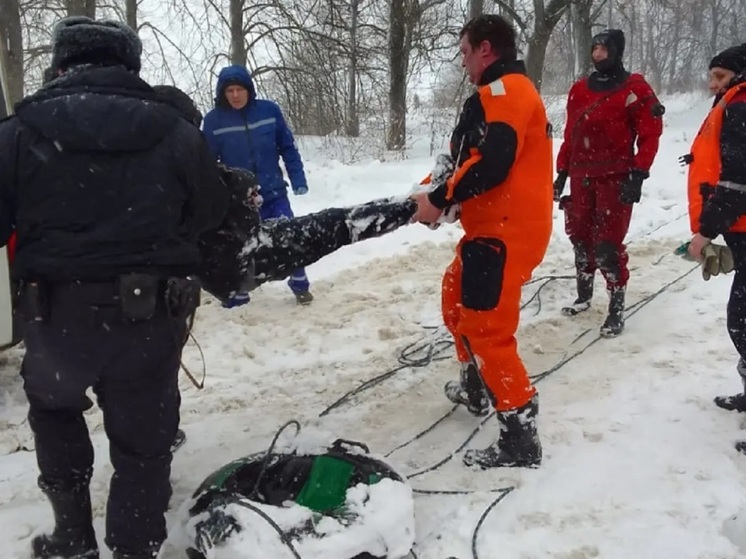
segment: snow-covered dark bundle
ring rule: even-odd
[[[406,556],[414,545],[414,506],[411,489],[400,474],[382,460],[372,457],[364,444],[338,440],[328,447],[314,452],[298,451],[258,453],[227,464],[209,476],[195,492],[186,529],[192,544],[188,551],[189,559],[244,559],[295,556],[311,559],[394,559]]]

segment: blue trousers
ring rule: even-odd
[[[260,208],[260,213],[262,221],[267,221],[273,219],[293,218],[294,215],[287,195],[267,201],[265,200]],[[294,293],[305,292],[309,291],[310,285],[304,268],[300,268],[293,272],[288,281],[288,285]]]

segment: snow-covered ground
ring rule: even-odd
[[[607,301],[599,276],[593,310],[571,319],[560,316],[559,307],[572,298],[572,257],[559,210],[547,257],[524,293],[526,304],[519,333],[520,351],[533,375],[553,370],[538,383],[541,398],[540,431],[546,455],[541,469],[478,472],[463,467],[459,449],[480,422],[460,408],[427,434],[390,454],[389,459],[417,489],[471,492],[463,494],[415,494],[417,555],[422,559],[471,558],[474,528],[499,495],[494,489],[513,488],[483,519],[474,544],[479,558],[524,559],[737,558],[746,547],[746,523],[740,515],[746,508],[746,456],[736,454],[732,444],[742,436],[740,418],[711,404],[715,395],[739,390],[735,354],[725,329],[725,306],[731,279],[721,277],[704,282],[692,263],[671,254],[688,236],[684,170],[678,165],[710,104],[703,96],[667,98],[666,130],[656,163],[635,213],[629,237],[632,273],[628,295],[628,321],[624,336],[610,340],[596,339]],[[414,437],[450,410],[441,387],[458,373],[439,315],[440,279],[460,232],[455,225],[434,231],[414,224],[386,237],[345,248],[308,268],[316,301],[309,307],[298,307],[285,284],[266,285],[253,294],[251,305],[226,311],[208,299],[199,312],[194,334],[204,352],[207,374],[205,389],[198,391],[183,377],[182,425],[189,437],[173,464],[174,499],[169,521],[173,531],[164,558],[181,557],[183,505],[206,475],[235,458],[267,448],[278,427],[295,418],[303,425],[301,436],[318,441],[342,437],[364,441],[381,456]],[[36,484],[36,469],[19,375],[20,349],[0,354],[0,558],[26,558],[30,535],[52,525],[51,512]],[[301,141],[308,172],[310,195],[291,199],[298,214],[407,192],[432,166],[427,137],[402,161],[362,161],[350,166],[325,159],[316,141]],[[103,517],[110,469],[100,411],[95,408],[87,414],[97,452],[92,494],[103,559],[111,557],[103,545]],[[363,382],[398,367],[400,353],[414,343],[414,361],[434,350],[436,358],[425,366],[405,368],[320,417],[326,408]],[[466,447],[486,445],[496,437],[496,423],[491,418]],[[191,371],[201,371],[200,351],[190,342],[184,358]]]

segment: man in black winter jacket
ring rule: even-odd
[[[746,151],[746,43],[726,49],[712,58],[709,65],[709,88],[714,97],[713,107],[699,130],[689,154],[680,159],[689,165],[688,187],[690,224],[693,235],[689,247],[690,255],[699,261],[710,255],[715,255],[718,261],[722,258],[722,248],[711,242],[721,234],[731,252],[735,273],[727,308],[727,327],[732,342],[740,358],[736,369],[746,389],[746,160],[743,155]],[[715,404],[724,409],[746,412],[746,390],[739,394],[715,397]],[[739,451],[746,452],[746,442],[736,444]]]
[[[55,519],[54,533],[33,538],[33,558],[98,558],[98,547],[93,529],[89,487],[94,453],[82,413],[91,404],[85,393],[90,386],[100,398],[114,471],[108,497],[105,541],[117,559],[154,558],[166,536],[165,514],[170,496],[171,445],[179,422],[178,368],[187,319],[197,306],[198,285],[189,278],[201,270],[198,235],[217,226],[225,216],[229,197],[201,134],[139,78],[141,45],[136,33],[122,24],[75,17],[62,20],[54,29],[52,70],[59,76],[16,106],[16,116],[0,123],[0,246],[17,231],[17,250],[12,274],[22,283],[16,310],[23,316],[26,351],[22,372],[40,473],[39,485],[52,503]]]

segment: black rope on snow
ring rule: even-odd
[[[295,559],[303,559],[299,553],[295,548],[292,541],[284,530],[268,515],[263,511],[246,500],[236,499],[230,503],[232,503],[247,509],[258,515],[268,523],[277,533],[280,537],[282,542],[290,551],[293,555]]]
[[[418,433],[410,439],[404,442],[392,449],[383,456],[388,457],[399,449],[403,448],[420,439],[436,428],[441,423],[450,417],[460,406],[456,404],[445,414],[428,427]]]
[[[652,229],[641,235],[626,243],[628,245],[632,244],[651,235],[655,232],[670,224],[675,222],[689,215],[687,211],[667,221],[660,224]]]
[[[661,294],[680,281],[692,273],[700,268],[700,264],[698,263],[686,272],[665,285],[655,292],[645,297],[628,308],[625,314],[625,319],[631,317]]]
[[[472,538],[472,551],[473,559],[479,559],[477,548],[477,542],[479,530],[492,510],[510,493],[515,490],[515,486],[505,489],[503,493],[496,498],[488,507],[481,516],[475,528]]]
[[[526,286],[546,280],[566,280],[575,279],[576,275],[563,275],[550,274],[546,275],[531,279],[524,284]]]
[[[571,341],[569,345],[573,345],[574,344],[591,331],[591,329],[589,328],[582,332]]]
[[[413,488],[413,493],[427,496],[436,495],[444,495],[448,496],[463,495],[470,495],[480,493],[501,493],[512,490],[513,486],[508,487],[492,489],[462,490],[433,490]]]
[[[434,471],[454,458],[455,455],[463,450],[479,432],[485,423],[495,417],[495,412],[492,412],[483,419],[482,419],[478,425],[461,445],[449,455],[442,459],[437,463],[421,470],[405,476],[409,479],[423,475],[432,471]]]
[[[296,420],[290,420],[278,429],[274,436],[263,460],[261,468],[254,486],[248,497],[252,499],[256,496],[260,484],[265,474],[272,456],[272,453],[280,436],[286,428],[292,425],[296,426],[296,438],[301,430],[301,424]]]
[[[553,282],[555,280],[550,278],[545,280],[538,288],[534,293],[525,303],[521,305],[520,310],[524,310],[529,304],[535,300],[537,300],[538,305],[536,310],[533,316],[537,316],[541,311],[542,308],[541,293],[544,287]]]
[[[451,358],[445,354],[455,343],[451,340],[439,339],[425,341],[421,338],[405,347],[400,353],[398,359],[400,365],[368,380],[346,393],[320,413],[318,417],[323,417],[345,404],[359,394],[380,384],[405,369],[416,367],[424,367],[433,362]],[[416,356],[422,352],[426,353],[420,357]]]

